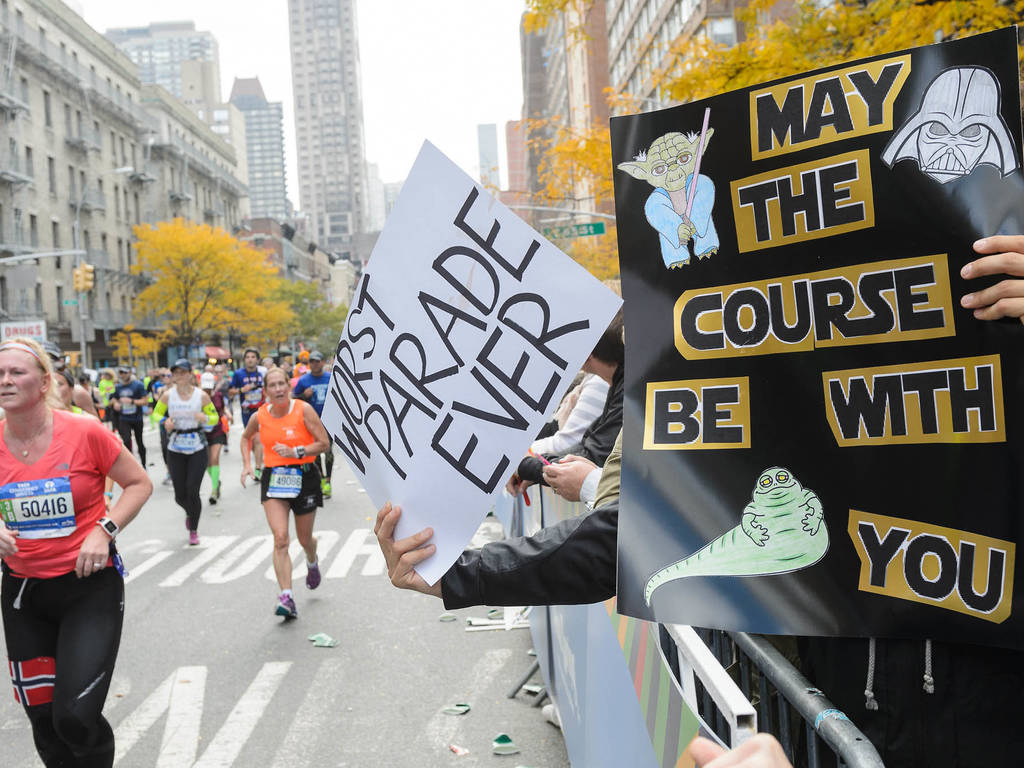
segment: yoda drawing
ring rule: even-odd
[[[632,161],[620,163],[617,167],[635,178],[649,182],[654,188],[647,200],[644,209],[647,220],[659,234],[662,254],[666,267],[673,269],[688,265],[690,258],[689,242],[693,240],[693,253],[699,258],[707,258],[718,252],[719,238],[712,219],[715,196],[715,186],[711,179],[700,173],[700,158],[714,131],[708,129],[700,134],[672,132],[657,138],[646,152],[642,152]]]

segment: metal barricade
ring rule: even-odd
[[[867,737],[787,660],[765,637],[739,632],[699,629],[697,633],[717,659],[722,669],[738,672],[740,689],[748,700],[757,702],[758,730],[774,735],[780,742],[788,758],[798,768],[824,768],[833,766],[853,768],[884,768],[884,763]]]
[[[760,636],[672,625],[650,624],[616,614],[613,602],[605,606],[623,654],[619,658],[640,702],[640,719],[646,723],[650,741],[637,747],[636,765],[674,766],[695,729],[734,747],[758,731],[774,734],[796,768],[836,766],[852,768],[885,768],[871,742],[769,642]],[[563,728],[571,757],[584,751],[580,744],[607,730],[593,727],[599,715],[579,706],[578,688],[587,681],[569,680],[573,703],[562,702],[567,685],[558,676],[573,673],[561,654],[572,652],[578,675],[581,655],[589,653],[597,625],[590,616],[589,639],[576,649],[569,640],[589,637],[572,625],[572,615],[594,607],[572,606],[535,611],[531,619],[537,651],[548,694],[573,717],[562,716]],[[506,525],[506,532],[532,534],[538,527],[587,512],[582,505],[569,503],[540,488],[532,488],[533,507],[515,503],[515,525]],[[679,701],[693,716],[665,716],[665,701]],[[602,657],[601,676],[610,674],[608,654]],[[592,749],[584,759],[597,766],[600,759]],[[629,731],[636,740],[643,728]],[[504,516],[511,522],[511,509]]]

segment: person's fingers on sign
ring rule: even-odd
[[[413,568],[435,553],[437,547],[428,541],[433,537],[433,530],[429,527],[397,542],[394,538],[394,531],[401,514],[401,508],[388,502],[378,512],[374,531],[385,559],[390,580],[395,587],[417,591],[441,598],[440,580],[431,587]]]
[[[1024,260],[1024,235],[996,236],[981,239],[974,243],[974,250],[984,256],[965,265],[961,270],[961,276],[966,279],[997,275],[1011,276],[991,286],[966,295],[961,298],[962,307],[974,310],[974,317],[981,320],[993,320],[1006,317],[1020,319],[1024,324],[1024,278]]]
[[[688,751],[698,768],[792,768],[779,743],[773,736],[766,734],[758,734],[731,750],[727,750],[710,740],[699,736],[690,744]]]

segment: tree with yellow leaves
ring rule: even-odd
[[[763,82],[856,59],[970,35],[1012,25],[1024,15],[1024,0],[838,0],[826,6],[814,0],[796,0],[791,9],[783,10],[780,0],[754,0],[736,15],[745,28],[745,40],[733,46],[717,45],[704,35],[681,38],[671,44],[669,63],[654,73],[654,83],[669,99],[683,103]],[[544,150],[539,175],[547,199],[563,198],[582,180],[594,191],[595,199],[611,199],[612,169],[607,125],[596,125],[580,134],[550,120],[531,123],[535,145]],[[525,21],[528,32],[542,29],[555,15],[569,11],[578,19],[595,0],[528,0]],[[572,243],[568,248],[581,263],[601,278],[615,264],[614,243]],[[641,95],[608,90],[609,103],[619,113],[638,109]],[[757,19],[774,16],[778,17],[772,23],[758,24]]]
[[[267,253],[247,246],[222,229],[176,220],[135,227],[138,261],[133,270],[154,280],[136,297],[135,310],[141,316],[152,314],[164,322],[163,340],[168,343],[187,345],[198,344],[211,334],[224,335],[230,328],[241,329],[244,336],[256,340],[277,338],[279,329],[293,322],[292,309],[279,296],[283,280],[278,277]]]
[[[135,366],[137,360],[150,358],[161,349],[162,345],[159,338],[136,330],[133,325],[129,324],[121,331],[116,332],[112,339],[112,345],[119,362],[124,362],[131,366]]]

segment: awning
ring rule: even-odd
[[[219,360],[226,360],[231,357],[230,353],[222,347],[209,345],[205,347],[205,352],[207,357]]]

